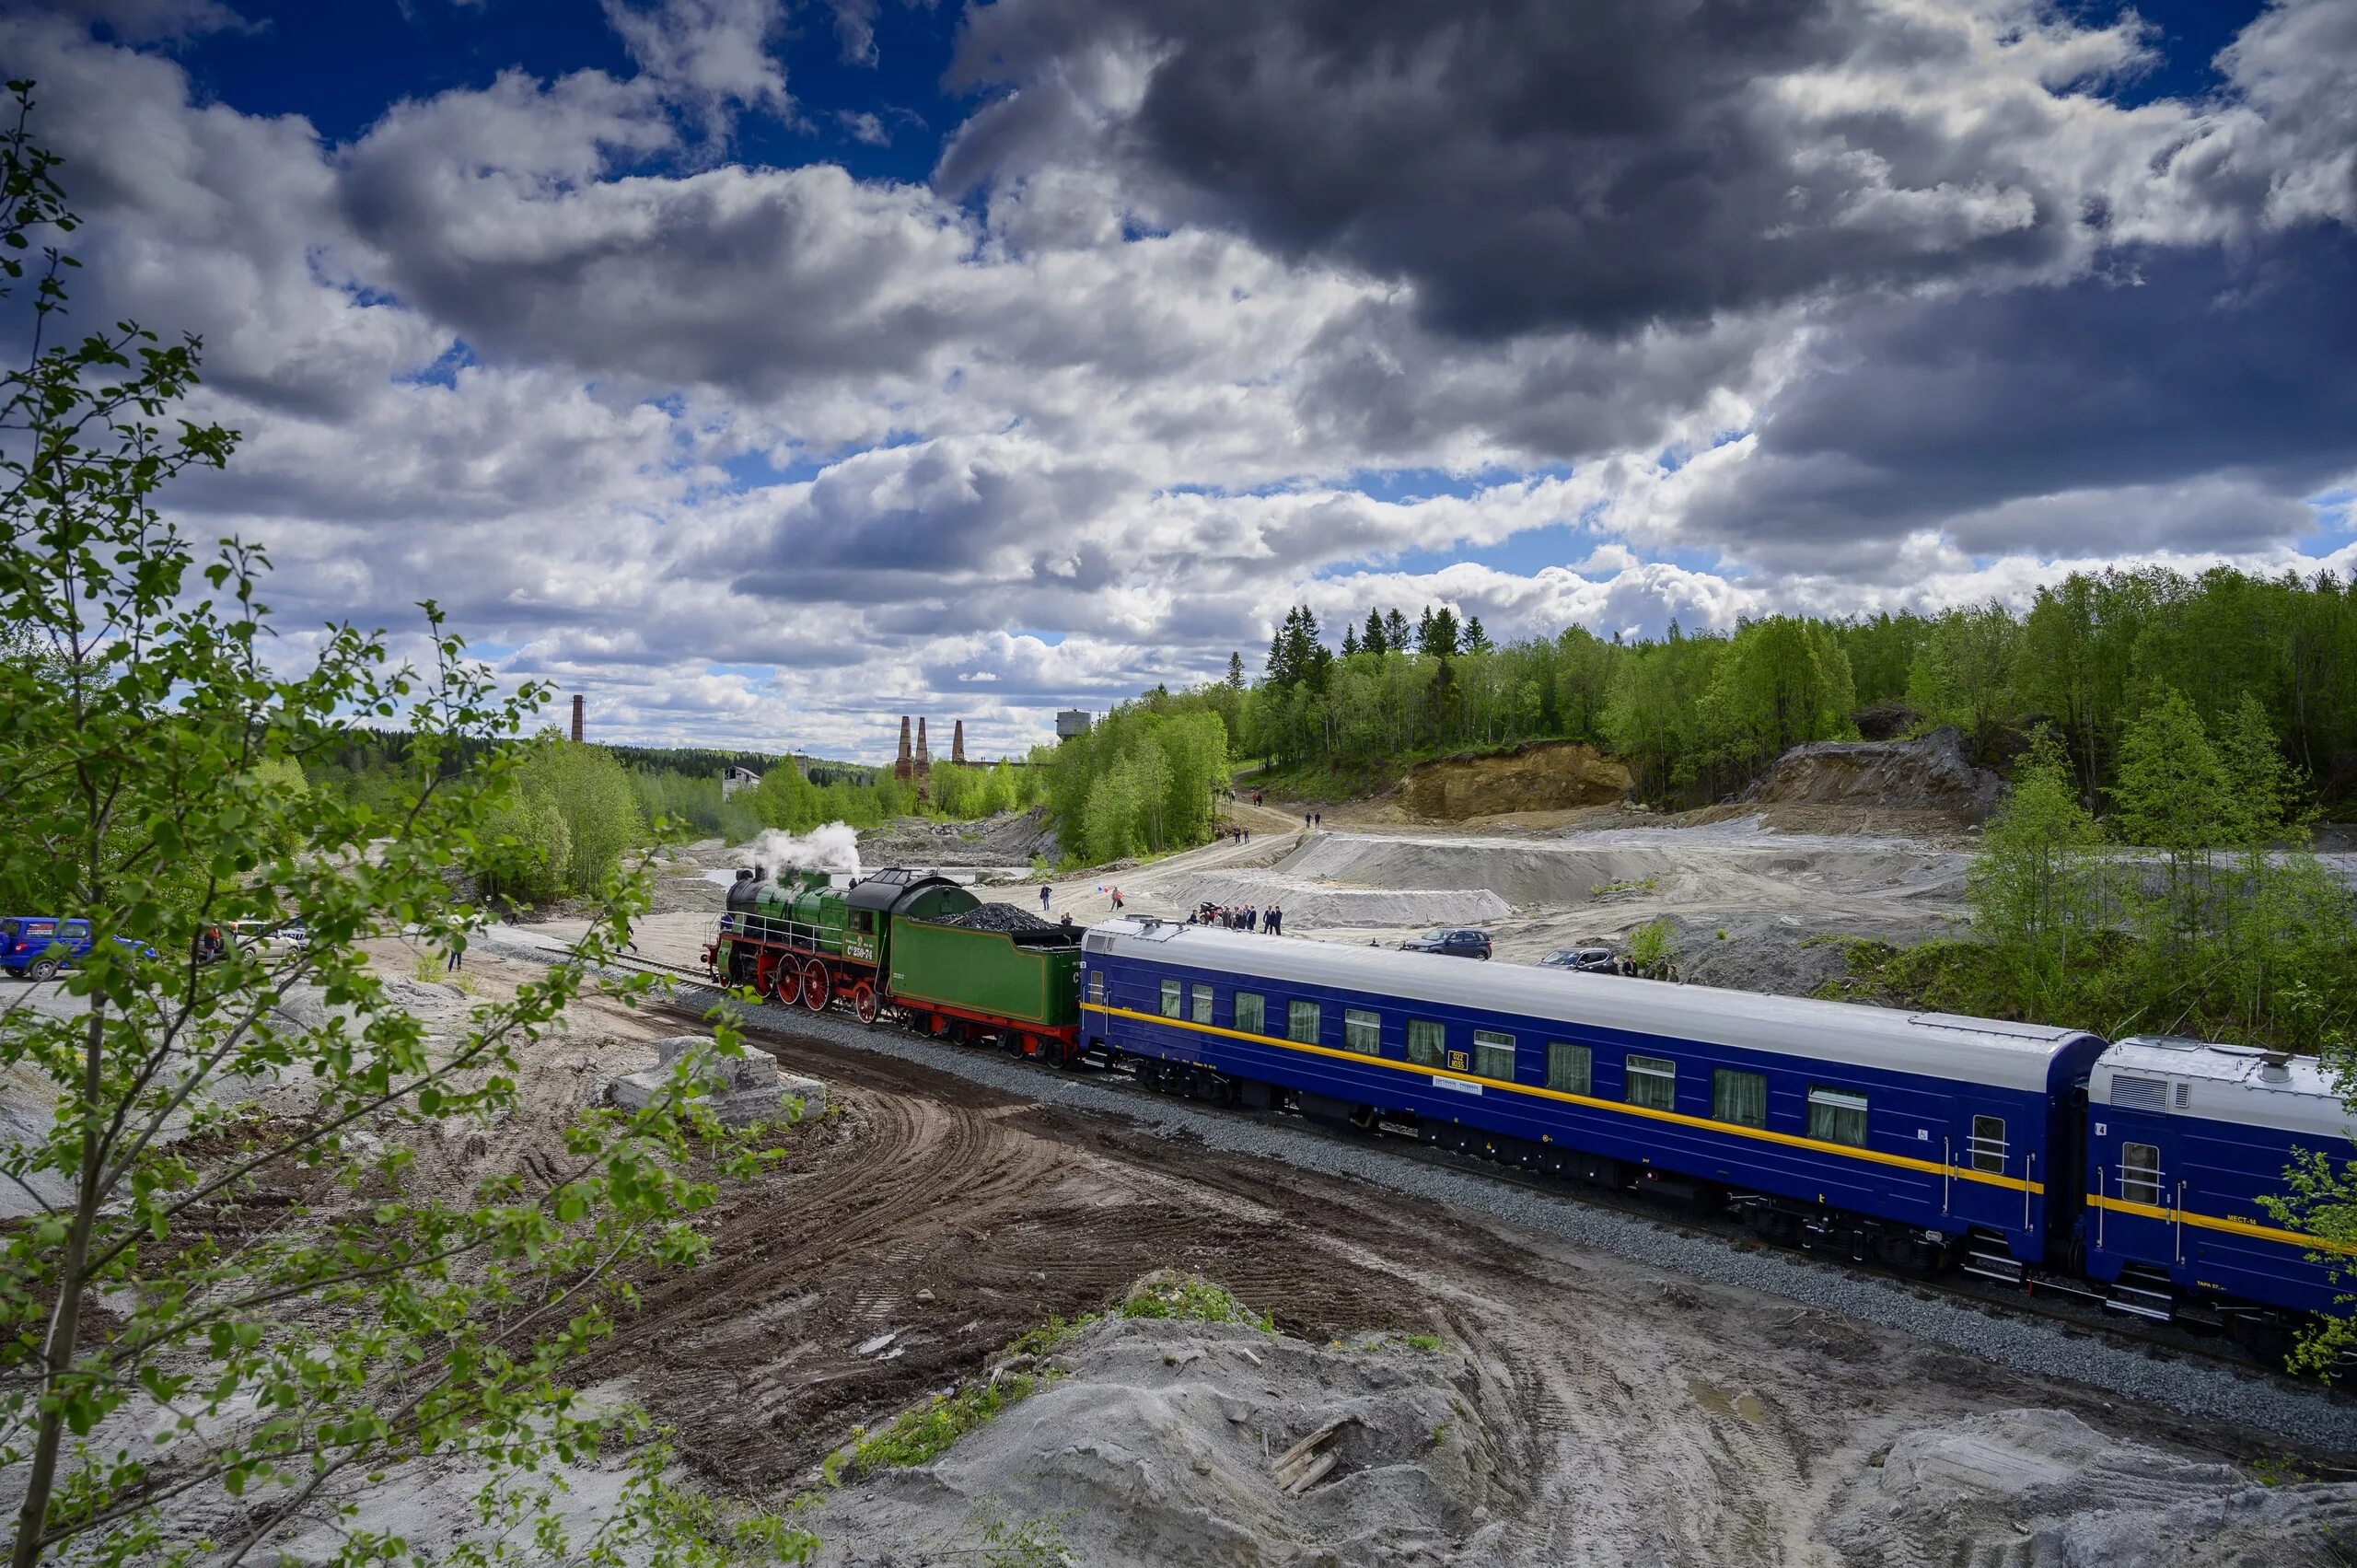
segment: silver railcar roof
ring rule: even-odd
[[[2084,1031],[1568,971],[1124,917],[1091,927],[1086,950],[1139,960],[1188,964],[1271,981],[1335,987],[1563,1023],[1635,1032],[2025,1091],[2045,1092],[2053,1058],[2076,1040],[2093,1038]]]
[[[2255,1048],[2176,1038],[2135,1037],[2110,1044],[2098,1060],[2088,1085],[2090,1104],[2164,1110],[2173,1114],[2273,1129],[2291,1133],[2337,1141],[2351,1136],[2352,1118],[2338,1089],[2316,1058],[2300,1056],[2270,1063],[2268,1052]],[[2160,1085],[2160,1092],[2120,1088],[2121,1080]]]

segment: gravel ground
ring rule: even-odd
[[[2203,1421],[2231,1423],[2305,1447],[2357,1453],[2357,1400],[2263,1374],[2195,1360],[2167,1360],[2042,1319],[2003,1316],[1946,1300],[1923,1298],[1900,1283],[1767,1252],[1748,1252],[1623,1214],[1399,1156],[1381,1149],[1310,1137],[1278,1122],[1230,1112],[1207,1111],[1079,1075],[1065,1075],[966,1048],[947,1047],[887,1028],[868,1029],[847,1018],[762,1005],[745,1013],[749,1025],[814,1037],[944,1071],[989,1088],[1074,1109],[1119,1115],[1162,1136],[1197,1144],[1211,1152],[1265,1157],[1418,1196],[1701,1281],[1741,1287],[1905,1333],[2024,1375],[2074,1382]],[[545,956],[529,933],[499,932],[493,942],[518,958]],[[718,993],[684,986],[690,1001],[717,1000]]]

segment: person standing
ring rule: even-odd
[[[1049,884],[1043,882],[1039,889],[1039,900],[1043,912],[1047,911],[1050,905],[1051,896],[1051,889]]]
[[[445,972],[459,972],[462,970],[464,949],[463,939],[454,940],[449,951]]]
[[[1282,905],[1272,905],[1269,912],[1268,929],[1272,934],[1282,934],[1283,913]]]

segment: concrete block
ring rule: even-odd
[[[804,1120],[822,1114],[827,1105],[827,1086],[818,1079],[781,1074],[774,1060],[755,1049],[743,1057],[715,1063],[725,1070],[728,1086],[716,1094],[700,1097],[726,1125],[736,1126],[781,1119],[781,1102],[788,1097],[802,1099]],[[679,1060],[710,1047],[709,1038],[686,1034],[657,1041],[659,1065],[654,1069],[618,1076],[608,1087],[610,1102],[629,1110],[644,1108],[671,1082]]]

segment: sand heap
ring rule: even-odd
[[[923,1469],[886,1471],[840,1491],[800,1522],[823,1539],[822,1563],[972,1560],[955,1551],[983,1516],[1057,1520],[1067,1561],[1105,1568],[1179,1564],[1492,1561],[1497,1526],[1485,1517],[1501,1502],[1495,1439],[1477,1414],[1476,1375],[1460,1355],[1388,1342],[1376,1347],[1321,1347],[1245,1325],[1110,1318],[1093,1326],[1054,1360],[1068,1374],[960,1439],[946,1457]],[[938,1557],[897,1556],[908,1542],[946,1547]],[[1276,1467],[1297,1445],[1315,1451],[1290,1468]]]
[[[2357,1529],[2357,1485],[2313,1483],[2265,1487],[2231,1466],[2196,1461],[2104,1436],[2069,1413],[2016,1409],[1909,1434],[1892,1446],[1882,1464],[1838,1503],[1827,1534],[1854,1562],[1922,1562],[2052,1564],[2059,1568],[2293,1568],[2346,1562],[2341,1546]]]

